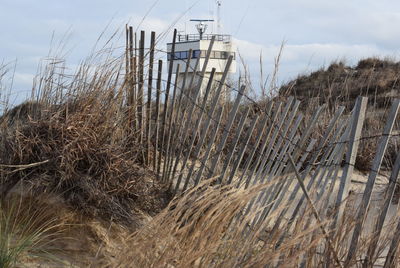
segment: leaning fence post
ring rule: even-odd
[[[348,149],[346,156],[344,168],[343,173],[341,178],[337,195],[334,206],[338,212],[334,214],[333,219],[330,226],[331,229],[335,229],[338,219],[341,219],[344,212],[345,207],[342,203],[348,196],[349,187],[352,175],[354,170],[354,166],[357,154],[359,144],[360,140],[361,132],[364,121],[368,97],[358,97],[352,115],[352,120],[348,123],[352,125],[351,126],[349,138]],[[328,251],[326,255],[326,260],[329,261],[329,257],[330,253]]]
[[[348,148],[346,155],[345,163],[343,173],[341,178],[338,192],[337,197],[335,203],[335,207],[339,208],[338,212],[335,216],[333,221],[331,227],[334,228],[338,219],[342,217],[344,211],[344,207],[341,202],[346,199],[348,195],[348,191],[352,174],[353,174],[354,166],[360,140],[361,132],[362,127],[364,122],[365,114],[367,103],[367,97],[358,97],[356,103],[354,111],[354,115],[351,122],[352,126],[350,132]]]
[[[161,138],[160,155],[162,155],[163,151],[164,151],[166,130],[167,118],[168,109],[169,95],[170,91],[173,68],[175,53],[175,47],[177,31],[175,28],[173,36],[173,40],[169,65],[167,81],[165,96],[162,120],[161,131]],[[160,174],[161,162],[161,157],[159,157],[159,161],[158,165],[157,174]]]
[[[332,252],[334,256],[335,261],[339,267],[343,267],[343,266],[340,261],[339,257],[327,232],[324,227],[317,211],[310,197],[302,179],[298,172],[298,171],[292,157],[288,154],[287,154],[290,161],[291,166],[295,173],[295,177],[296,177],[305,197],[309,203],[310,206],[312,210],[312,212],[317,221],[320,228],[327,242],[328,246]]]
[[[151,32],[150,50],[149,59],[149,65],[148,86],[147,107],[146,120],[147,118],[146,127],[146,144],[147,142],[146,159],[147,165],[150,165],[150,152],[151,124],[151,109],[152,93],[153,71],[154,58],[155,42],[155,32]]]
[[[397,155],[393,169],[391,175],[389,179],[389,184],[385,194],[384,203],[381,209],[381,212],[376,223],[373,234],[374,237],[369,246],[365,262],[364,263],[364,267],[372,266],[371,259],[375,253],[376,249],[383,226],[386,217],[388,212],[389,207],[392,201],[396,186],[398,183],[398,179],[400,168],[400,151]],[[387,256],[386,260],[393,258],[391,255],[394,251],[390,249]],[[394,245],[398,245],[398,240]]]
[[[397,99],[392,105],[390,112],[381,137],[379,138],[376,155],[375,155],[365,188],[360,206],[358,210],[357,217],[357,223],[354,229],[352,238],[346,261],[346,264],[349,264],[355,255],[357,250],[358,242],[367,213],[368,208],[370,204],[371,197],[373,188],[375,184],[376,178],[380,169],[393,127],[396,120],[397,115],[400,103]]]
[[[154,153],[153,158],[154,156],[153,163],[154,171],[158,170],[157,171],[157,174],[159,174],[160,168],[160,164],[161,152],[157,152],[160,150],[158,149],[159,141],[159,121],[160,105],[161,89],[162,71],[162,67],[163,63],[162,60],[159,60],[158,63],[157,75],[156,96],[156,105],[155,126],[155,146]],[[157,159],[157,153],[160,155]]]
[[[139,43],[139,55],[138,76],[138,84],[137,105],[138,124],[139,132],[139,141],[141,145],[143,141],[144,132],[143,121],[143,106],[144,84],[144,49],[145,37],[145,33],[146,32],[142,31],[141,32]]]

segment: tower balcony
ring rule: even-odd
[[[178,34],[177,38],[177,42],[190,42],[202,40],[211,40],[214,35],[215,37],[215,41],[227,42],[231,42],[231,35],[219,34],[201,34],[203,35],[197,34]]]

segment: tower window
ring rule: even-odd
[[[192,58],[196,58],[200,57],[201,51],[199,50],[194,50],[192,53]]]
[[[235,60],[235,52],[217,51],[211,51],[210,58],[213,59],[228,59],[231,54]],[[174,55],[174,60],[181,60],[188,59],[189,57],[189,51],[176,51]],[[196,59],[200,57],[205,59],[207,52],[206,50],[193,50],[192,53],[192,59]],[[167,53],[167,59],[171,61],[171,53]]]
[[[188,57],[188,51],[184,51],[180,52],[180,59],[187,59]]]

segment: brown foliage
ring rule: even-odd
[[[396,98],[400,98],[400,85],[398,82],[400,70],[400,63],[388,59],[368,58],[362,60],[354,67],[348,66],[343,62],[334,62],[326,69],[323,68],[308,75],[302,75],[282,86],[280,90],[281,97],[286,96],[293,96],[302,101],[301,109],[307,114],[315,110],[315,106],[326,105],[328,109],[327,118],[335,111],[338,106],[345,106],[347,115],[350,113],[358,96],[367,96],[369,102],[361,141],[355,165],[360,171],[369,171],[376,150],[376,146],[380,132],[383,128],[386,117],[384,116],[391,104],[392,99]],[[388,146],[388,153],[383,164],[384,167],[389,168],[395,159],[398,146],[392,139]],[[324,127],[324,122],[319,124]],[[326,121],[325,115],[322,121]],[[374,138],[368,139],[369,135]],[[315,135],[321,132],[316,131]]]
[[[110,73],[108,68],[103,68],[94,77],[84,73],[78,73],[72,82],[74,94],[65,94],[70,98],[64,98],[59,101],[54,97],[60,94],[58,87],[51,87],[52,81],[47,82],[47,95],[41,95],[38,102],[27,102],[7,112],[0,118],[1,130],[0,162],[4,165],[1,170],[1,179],[0,192],[4,195],[22,180],[29,183],[36,192],[53,192],[62,196],[72,208],[77,209],[85,215],[132,224],[138,224],[137,216],[143,212],[153,214],[165,207],[169,199],[165,186],[157,180],[155,175],[143,166],[143,146],[127,123],[127,112],[122,93],[123,88],[118,88],[119,94],[114,94],[117,89],[106,87],[111,84],[118,85],[114,73]],[[35,167],[19,169],[17,166],[47,161]],[[89,83],[79,83],[80,77],[85,75],[93,80]],[[114,72],[120,72],[116,68]]]

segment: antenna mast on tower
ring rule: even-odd
[[[206,30],[208,25],[204,23],[207,22],[212,22],[215,20],[203,19],[191,19],[190,21],[196,22],[200,22],[196,25],[196,27],[199,33],[200,39],[201,40],[202,40],[203,34],[204,34]]]
[[[217,34],[220,34],[221,32],[220,14],[220,9],[222,1],[220,0],[216,0],[217,8]]]

